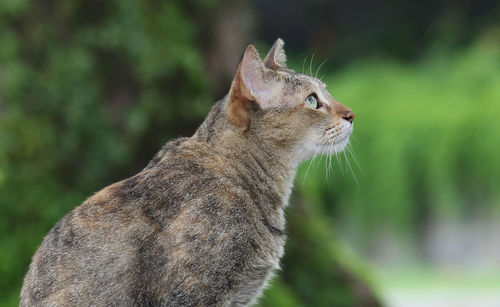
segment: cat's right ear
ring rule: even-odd
[[[284,49],[284,43],[282,39],[278,38],[275,42],[264,60],[264,64],[266,68],[273,69],[286,68],[286,55]]]
[[[250,121],[250,107],[252,102],[256,101],[258,102],[265,90],[265,84],[263,76],[263,65],[255,48],[253,45],[249,45],[246,49],[237,70],[236,74],[232,83],[228,98],[227,113],[230,121],[245,130],[249,127]]]

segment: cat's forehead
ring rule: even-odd
[[[325,84],[316,78],[287,69],[279,69],[275,70],[267,70],[264,76],[265,81],[269,86],[266,91],[265,95],[261,96],[261,105],[278,107],[281,106],[295,106],[301,104],[308,95],[315,94],[321,102],[328,105],[333,98],[326,88]]]
[[[276,76],[283,85],[283,94],[287,95],[293,95],[299,92],[307,91],[312,92],[320,90],[322,91],[326,91],[326,85],[322,81],[318,79],[304,74],[298,73],[292,70],[282,70],[276,72]]]

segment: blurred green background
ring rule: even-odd
[[[278,36],[285,40],[290,68],[316,71],[322,61],[328,59],[319,72],[333,96],[354,110],[357,118],[349,152],[331,157],[320,157],[301,165],[291,206],[287,210],[289,236],[282,268],[260,302],[262,306],[458,306],[499,306],[500,300],[500,130],[500,3],[496,1],[422,1],[409,3],[394,1],[271,1],[172,0],[168,1],[86,0],[5,0],[0,2],[0,289],[0,306],[15,306],[29,261],[48,230],[66,213],[100,188],[138,172],[169,138],[192,135],[214,102],[226,93],[241,54],[248,43],[255,43],[263,55]]]

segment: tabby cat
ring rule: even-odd
[[[253,44],[246,48],[227,96],[215,104],[193,137],[176,139],[168,142],[144,169],[136,175],[100,190],[62,218],[50,231],[34,256],[21,291],[21,306],[247,306],[256,302],[282,257],[286,238],[284,210],[288,203],[298,164],[316,154],[338,152],[347,145],[352,130],[353,112],[332,98],[322,81],[287,68],[282,39],[278,39],[262,62]]]

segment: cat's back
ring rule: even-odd
[[[160,305],[166,301],[186,305],[211,302],[215,303],[222,298],[221,289],[231,288],[231,283],[238,284],[236,272],[244,270],[246,266],[261,267],[264,275],[283,250],[274,250],[275,242],[262,245],[262,238],[272,239],[273,235],[262,221],[262,212],[255,208],[245,189],[234,182],[236,173],[221,155],[201,144],[184,139],[180,139],[167,144],[143,171],[132,177],[109,186],[98,192],[68,214],[53,227],[34,256],[21,293],[21,305],[50,305],[81,304],[82,297],[98,305]],[[213,278],[220,279],[212,291],[194,291],[200,287],[206,287],[214,283]],[[285,240],[280,233],[277,240]]]

